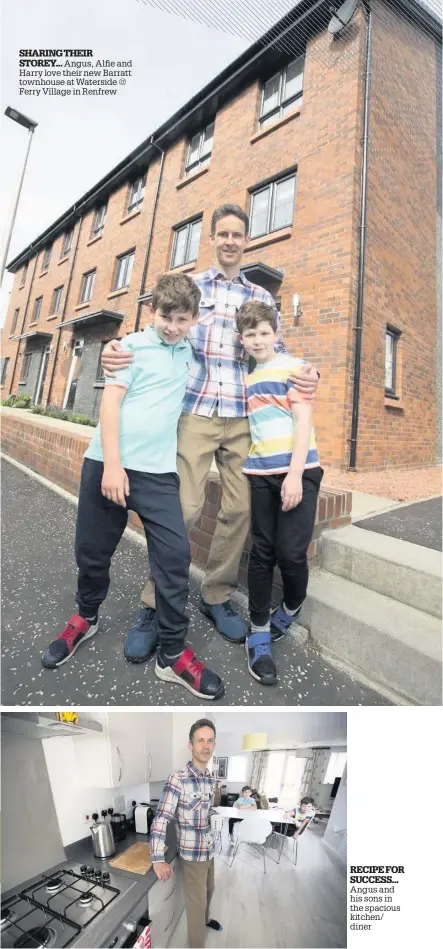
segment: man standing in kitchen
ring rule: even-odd
[[[182,413],[179,423],[177,464],[180,481],[180,498],[185,524],[189,532],[196,524],[204,506],[206,484],[214,457],[219,472],[221,485],[221,504],[211,545],[201,592],[200,609],[213,623],[221,636],[233,643],[244,643],[248,624],[234,609],[230,598],[237,585],[239,565],[250,524],[249,483],[242,469],[250,447],[249,423],[247,418],[246,385],[249,363],[236,328],[236,312],[245,301],[260,301],[276,307],[269,291],[248,281],[241,270],[243,256],[249,242],[249,217],[239,205],[223,204],[212,214],[210,238],[216,261],[211,269],[192,276],[201,292],[198,321],[189,334],[193,356]],[[128,661],[139,662],[146,660],[156,648],[155,589],[150,577],[141,594],[142,608],[126,639],[125,656]],[[313,366],[308,364],[289,377],[295,389],[310,401],[315,394],[319,375]],[[111,373],[127,366],[133,356],[122,349],[118,340],[112,340],[104,349],[102,359],[104,370]],[[280,336],[277,341],[277,350],[285,350]]]
[[[214,752],[216,733],[214,724],[209,719],[200,719],[192,725],[189,735],[189,747],[191,759],[183,770],[173,772],[166,781],[150,831],[150,847],[154,870],[159,880],[167,880],[174,871],[164,858],[166,830],[169,822],[176,820],[178,852],[182,877],[188,928],[188,944],[191,949],[204,947],[206,926],[221,932],[222,925],[209,917],[209,909],[214,887],[214,846],[209,817],[213,805],[215,781],[207,766]]]

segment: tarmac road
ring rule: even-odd
[[[70,661],[55,671],[43,669],[40,660],[42,650],[60,632],[75,608],[76,568],[73,551],[76,506],[8,462],[2,461],[2,561],[3,579],[2,642],[2,702],[4,706],[84,705],[127,706],[166,705],[210,707],[181,687],[160,682],[154,675],[154,658],[141,665],[126,663],[123,654],[124,635],[139,608],[139,596],[147,571],[145,550],[141,545],[125,537],[114,557],[110,591],[100,613],[99,633],[80,648]],[[219,636],[212,625],[198,610],[199,589],[191,579],[188,610],[190,618],[189,644],[202,659],[224,678],[226,695],[218,704],[230,706],[255,705],[317,706],[388,705],[388,701],[330,665],[311,647],[290,636],[274,645],[274,654],[280,677],[277,687],[263,687],[248,674],[244,646],[232,646]]]

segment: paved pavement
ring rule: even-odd
[[[438,497],[402,506],[375,516],[358,521],[354,521],[354,526],[367,530],[392,537],[427,548],[442,551],[442,498]]]
[[[76,506],[7,462],[3,462],[3,525],[2,530],[3,590],[3,657],[2,661],[3,705],[97,705],[120,706],[168,705],[189,706],[204,704],[180,686],[159,682],[154,675],[154,659],[142,665],[130,665],[123,658],[123,642],[128,623],[137,614],[140,588],[146,575],[146,556],[143,546],[125,537],[114,557],[110,592],[101,612],[99,634],[81,647],[70,661],[55,671],[43,669],[39,660],[43,649],[60,630],[73,611],[76,570],[73,551]],[[198,610],[198,587],[191,581],[189,605],[190,624],[189,645],[224,678],[227,692],[220,704],[233,706],[246,705],[386,705],[387,701],[331,666],[310,646],[302,645],[292,636],[275,645],[275,657],[280,673],[279,686],[264,688],[248,674],[243,647],[229,645]]]

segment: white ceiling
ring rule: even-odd
[[[346,744],[346,729],[347,717],[346,712],[257,711],[239,710],[235,712],[218,711],[212,715],[217,731],[217,737],[224,738],[228,736],[238,738],[249,732],[262,732],[268,735],[267,747],[311,745],[319,744],[340,745]]]

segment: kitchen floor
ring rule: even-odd
[[[346,875],[328,855],[321,841],[326,826],[319,824],[309,829],[299,842],[297,866],[291,862],[292,842],[285,844],[286,856],[282,855],[280,864],[275,864],[275,851],[266,860],[266,874],[263,873],[263,861],[255,856],[252,850],[243,845],[235,858],[233,866],[229,866],[233,850],[228,841],[227,826],[223,830],[223,850],[215,859],[216,885],[210,914],[222,923],[224,932],[218,933],[208,929],[205,949],[233,949],[287,947],[294,949],[335,949],[346,946]],[[169,945],[169,949],[184,949],[188,946],[185,913],[183,913]]]

